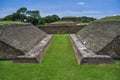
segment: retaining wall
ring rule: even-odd
[[[87,25],[76,26],[78,25],[72,26],[71,24],[70,26],[66,25],[48,25],[46,26],[38,26],[38,28],[39,28],[45,32],[49,34],[61,34],[72,33],[76,33],[84,27]]]

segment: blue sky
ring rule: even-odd
[[[5,16],[14,12],[21,7],[25,7],[29,9],[27,10],[38,10],[40,11],[40,15],[43,17],[49,15],[56,14],[60,16],[60,17],[67,16],[87,16],[92,17],[101,18],[105,16],[119,15],[120,13],[120,0],[0,0],[0,18],[4,17]]]

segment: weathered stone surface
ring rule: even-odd
[[[115,58],[120,58],[120,21],[96,21],[98,22],[94,22],[84,28],[77,33],[76,35],[78,39],[79,40],[90,50],[97,54],[108,55],[110,55]]]
[[[0,59],[5,60],[14,60],[18,59],[18,56],[23,56],[27,54],[32,50],[39,44],[40,45],[42,45],[41,42],[41,41],[47,37],[49,36],[47,34],[36,27],[30,24],[13,24],[9,25],[5,24],[0,24]],[[44,51],[45,47],[49,41],[48,41],[47,41],[45,45],[44,44],[42,48],[40,48],[42,47],[39,47],[40,50],[42,49],[42,51],[41,52]],[[34,59],[33,63],[36,59],[40,59],[36,57],[33,57],[33,55],[31,55],[31,59],[32,58]],[[27,62],[27,59],[29,63],[30,61],[26,58],[25,58]],[[49,40],[53,37],[51,35],[50,39],[47,39]],[[41,54],[39,51],[39,57],[41,56],[40,53]],[[35,52],[31,53],[34,54],[34,53]]]
[[[74,49],[76,53],[77,61],[78,59],[78,64],[95,64],[108,63],[115,63],[111,56],[107,55],[98,55],[93,52],[85,47],[80,41],[74,34],[71,34],[70,36],[73,46]]]
[[[8,25],[10,26],[6,25],[2,25],[3,28],[0,29],[0,41],[6,42],[5,43],[10,45],[11,46],[12,46],[17,49],[18,49],[23,52],[24,52],[24,54],[31,50],[34,46],[40,42],[41,40],[47,36],[47,34],[36,27],[35,27],[31,25]]]
[[[17,59],[13,62],[26,63],[36,63],[41,62],[42,57],[44,56],[44,52],[46,49],[49,43],[52,38],[53,35],[49,35],[40,42],[39,43],[39,44],[34,47],[34,48],[24,55],[22,56],[17,56]]]
[[[20,55],[24,55],[24,53],[18,50],[13,47],[12,47],[9,45],[1,41],[0,42],[0,60],[12,60],[16,59],[16,57]]]
[[[97,22],[93,22],[87,26],[82,29],[74,35],[70,35],[74,48],[76,52],[76,54],[78,61],[79,64],[89,64],[93,63],[97,64],[102,63],[114,63],[114,60],[111,58],[120,58],[120,21],[95,21]]]
[[[49,34],[64,34],[68,33],[66,34],[70,33],[71,34],[76,33],[80,30],[86,26],[87,25],[79,25],[81,26],[73,25],[75,26],[71,25],[67,26],[69,25],[48,25],[46,26],[38,26],[40,29]]]
[[[97,53],[97,54],[106,55],[104,54],[110,55],[114,58],[120,58],[120,36],[117,36],[114,40],[109,43],[103,48],[98,52]]]

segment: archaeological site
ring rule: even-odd
[[[30,24],[10,24],[12,25],[8,24],[0,24],[0,60],[12,60],[13,62],[26,63],[36,63],[40,62],[42,58],[44,55],[44,51],[46,50],[47,46],[52,38],[52,35],[49,35],[44,32],[36,27]]]
[[[90,23],[90,24],[75,34],[71,34],[70,37],[73,44],[73,47],[76,53],[77,61],[78,59],[78,64],[91,64],[92,62],[92,64],[96,63],[94,64],[105,63],[115,63],[114,59],[116,58],[120,58],[120,22],[118,21],[97,21]]]

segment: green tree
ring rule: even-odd
[[[15,21],[19,21],[24,22],[26,20],[26,16],[24,14],[14,13],[12,14],[13,18],[12,20]]]
[[[44,25],[45,23],[45,22],[44,18],[39,18],[38,21],[39,26],[40,25]]]
[[[40,13],[38,10],[32,10],[34,11],[29,10],[28,11],[26,7],[21,7],[23,8],[20,8],[14,13],[5,17],[2,19],[0,20],[11,21],[18,21],[25,22],[29,22],[35,25],[40,24],[41,25],[42,24],[54,22],[60,20],[59,16],[55,15],[47,16],[43,18],[41,18]]]
[[[19,9],[15,12],[17,13],[20,14],[26,14],[27,10],[27,8],[25,7],[23,7]]]
[[[54,18],[51,17],[53,16],[48,15],[50,16],[47,16],[44,18],[46,23],[49,23],[54,22]]]
[[[52,17],[53,17],[55,21],[59,21],[60,19],[61,18],[57,15],[52,15]]]
[[[40,15],[39,11],[37,10],[33,11],[28,11],[26,12],[27,18],[27,22],[29,22],[33,24],[34,25],[35,25],[39,24],[39,20],[37,19],[41,18]]]
[[[13,21],[13,15],[11,14],[6,16],[2,19],[5,21]]]
[[[46,23],[50,23],[60,20],[59,16],[55,15],[50,15],[45,17],[44,18]]]
[[[36,11],[27,11],[27,15],[29,16],[37,19],[38,18],[40,18],[40,14],[38,10],[34,10]]]
[[[34,18],[30,16],[27,17],[27,22],[29,22],[33,24],[34,25],[38,25],[39,23],[38,19]]]

